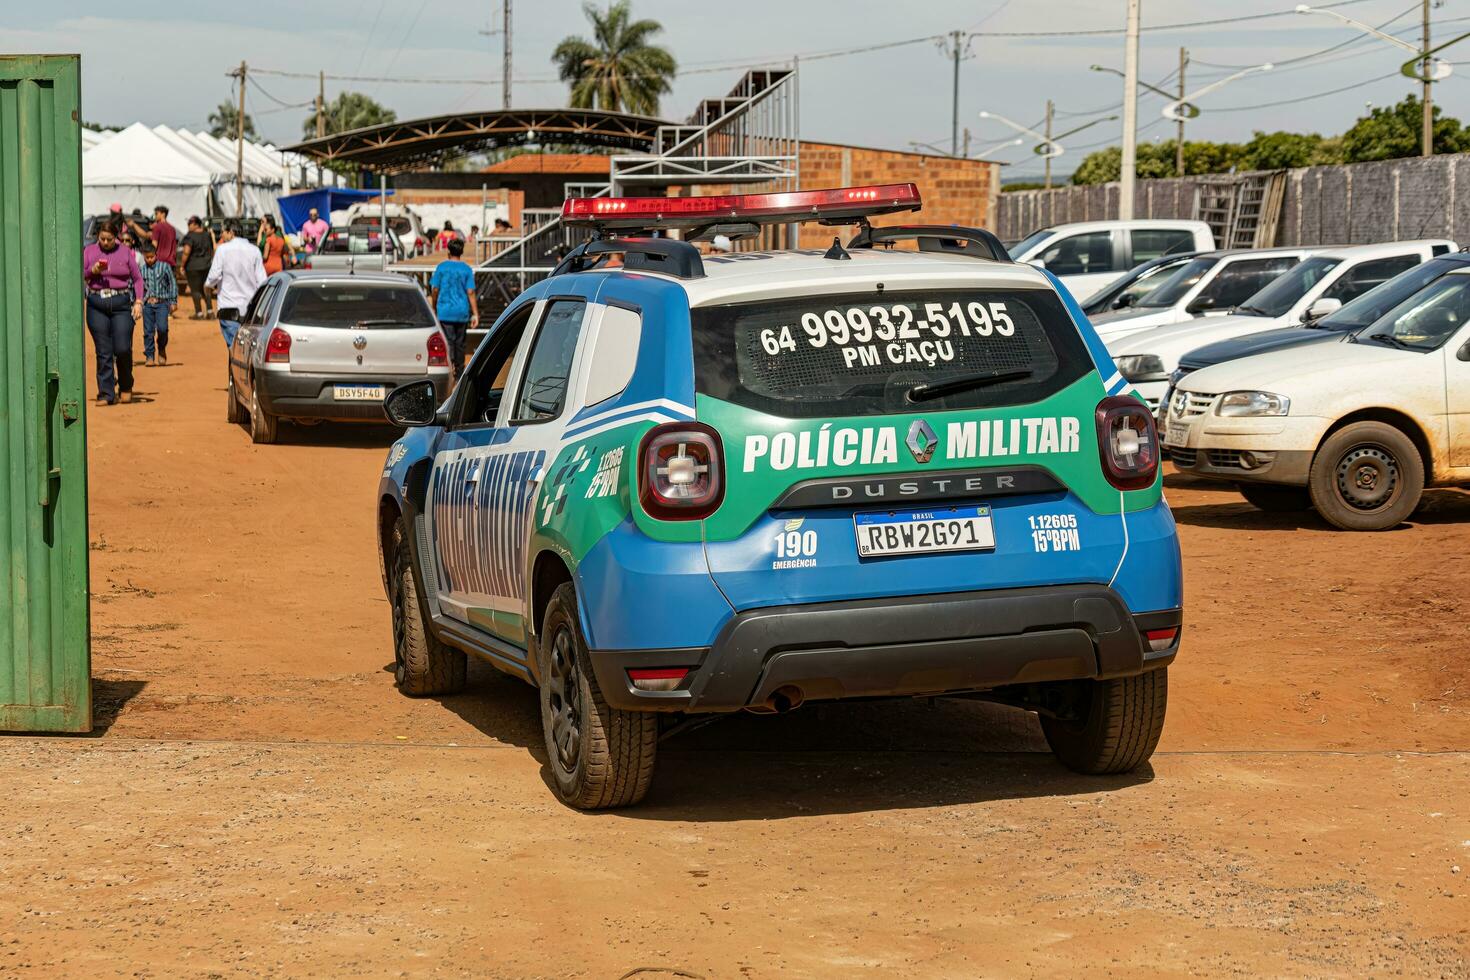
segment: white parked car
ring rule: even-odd
[[[1342,529],[1377,530],[1397,526],[1415,510],[1426,485],[1470,484],[1470,267],[1443,275],[1343,342],[1269,352],[1204,368],[1182,379],[1165,412],[1170,457],[1181,471],[1236,483],[1247,500],[1266,510],[1314,509],[1330,523]]]
[[[1275,249],[1218,251],[1201,254],[1163,279],[1151,290],[1123,309],[1090,317],[1093,326],[1105,341],[1159,327],[1189,322],[1200,316],[1225,315],[1315,251],[1300,247]]]
[[[1183,355],[1207,344],[1308,321],[1334,312],[1345,303],[1412,267],[1455,248],[1454,243],[1446,240],[1426,240],[1375,245],[1353,246],[1323,250],[1296,264],[1225,316],[1203,317],[1188,323],[1160,327],[1110,340],[1104,338],[1121,374],[1155,408],[1168,392],[1169,378]]]
[[[1059,277],[1077,299],[1084,302],[1127,270],[1160,256],[1179,252],[1211,250],[1216,246],[1209,225],[1201,221],[1168,219],[1135,219],[1076,223],[1053,226],[1033,233],[1009,249],[1012,258],[1046,269]]]

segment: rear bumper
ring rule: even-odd
[[[264,411],[276,416],[290,418],[316,418],[332,420],[357,420],[386,421],[381,401],[339,401],[334,398],[334,384],[382,385],[388,393],[400,385],[427,379],[434,381],[438,402],[448,397],[450,382],[447,370],[431,371],[427,374],[411,375],[371,375],[353,376],[289,373],[281,371],[258,371],[255,375],[257,395]]]
[[[1117,592],[1100,585],[1076,585],[807,604],[748,610],[731,618],[710,647],[661,650],[593,650],[590,656],[601,690],[611,705],[628,710],[719,712],[764,704],[773,692],[784,687],[796,687],[804,699],[820,700],[974,692],[1017,684],[1126,676],[1168,665],[1177,653],[1178,637],[1166,651],[1149,652],[1142,631],[1181,625],[1181,609],[1133,615]],[[627,672],[630,668],[682,667],[690,670],[678,690],[653,692],[634,689]]]

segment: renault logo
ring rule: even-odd
[[[354,335],[353,342],[354,349],[363,350],[367,345],[367,339],[365,335],[361,334]]]
[[[924,419],[916,419],[911,423],[906,440],[906,444],[914,458],[920,464],[927,464],[932,458],[938,443],[937,437],[931,426]]]

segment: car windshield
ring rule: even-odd
[[[1319,256],[1306,259],[1275,279],[1269,284],[1248,298],[1237,308],[1235,312],[1268,317],[1284,316],[1303,296],[1343,260]]]
[[[1348,303],[1335,312],[1311,324],[1313,328],[1341,332],[1357,330],[1380,319],[1386,313],[1450,270],[1465,267],[1463,263],[1433,260],[1405,271],[1372,289]]]
[[[1196,258],[1175,271],[1139,299],[1134,308],[1163,308],[1173,306],[1189,292],[1220,260],[1216,258]]]
[[[412,285],[363,280],[358,282],[296,282],[287,292],[279,317],[280,322],[298,326],[349,328],[361,326],[388,328],[400,327],[415,328],[434,327],[435,320],[421,291]]]
[[[1009,254],[1014,259],[1019,259],[1038,245],[1051,238],[1056,233],[1051,229],[1043,229],[1033,233],[1010,247]]]
[[[323,253],[352,254],[369,254],[379,252],[383,247],[382,237],[376,229],[363,226],[354,226],[345,228],[333,228],[324,240],[319,250]],[[390,252],[392,247],[391,239],[388,245]]]
[[[1078,333],[1056,294],[1049,290],[971,289],[899,290],[820,295],[699,308],[692,311],[697,391],[706,395],[772,415],[789,418],[879,415],[914,411],[918,402],[937,411],[1032,403],[1050,395],[1083,376],[1091,363]]]
[[[1373,342],[1414,351],[1432,351],[1443,345],[1470,320],[1470,273],[1454,273],[1445,275],[1391,309],[1373,324],[1356,335],[1359,342]]]

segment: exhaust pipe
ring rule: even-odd
[[[784,714],[801,706],[804,701],[804,695],[801,689],[793,685],[784,685],[771,692],[762,704],[747,706],[746,711],[758,714]]]

